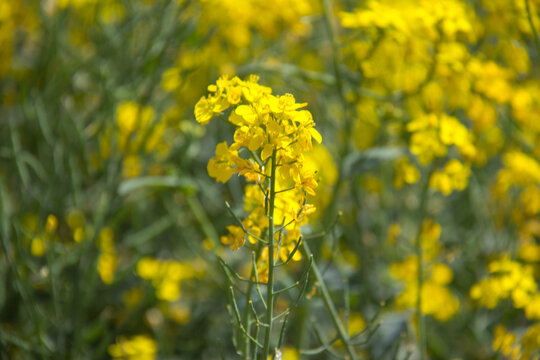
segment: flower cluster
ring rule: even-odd
[[[48,215],[44,228],[40,231],[38,214],[26,214],[23,221],[23,230],[26,234],[26,241],[30,240],[30,251],[33,256],[40,257],[45,255],[50,242],[54,241],[56,237],[56,233],[58,225],[58,220],[56,216],[52,214]]]
[[[412,153],[418,156],[419,162],[424,165],[432,162],[434,158],[446,156],[449,146],[455,145],[464,158],[472,158],[476,152],[470,134],[465,126],[456,118],[443,114],[439,115],[433,114],[428,114],[419,117],[407,124],[407,129],[411,134],[411,141],[410,148]]]
[[[156,295],[158,299],[170,302],[172,302],[180,298],[181,292],[180,286],[183,281],[196,277],[198,273],[196,269],[192,265],[169,260],[162,261],[149,257],[145,257],[137,262],[137,274],[142,278],[150,281],[156,290]]]
[[[130,338],[120,337],[115,344],[109,346],[108,351],[113,359],[132,360],[152,360],[156,358],[157,348],[154,339],[146,335],[137,335]]]
[[[436,171],[431,175],[429,186],[439,191],[445,195],[451,194],[453,190],[463,190],[467,187],[469,174],[470,174],[470,166],[462,164],[459,160],[453,159],[446,163],[442,171]]]
[[[508,200],[513,200],[510,207],[511,217],[518,230],[519,234],[518,240],[520,257],[524,260],[532,262],[540,261],[540,247],[534,239],[540,237],[540,222],[537,217],[540,213],[540,162],[533,156],[520,151],[509,151],[503,155],[503,162],[504,166],[497,174],[496,180],[493,189],[494,196],[498,200],[497,207],[501,217],[504,217],[507,211]]]
[[[526,317],[532,320],[536,320],[540,319],[540,293],[538,290],[538,285],[534,275],[534,268],[530,265],[524,265],[519,262],[511,260],[509,256],[505,256],[500,259],[490,262],[488,266],[489,276],[474,284],[470,290],[470,297],[478,301],[479,305],[492,309],[496,307],[501,300],[507,299],[511,299],[515,308],[524,310]]]
[[[114,231],[109,227],[104,227],[100,232],[98,239],[98,246],[101,251],[101,253],[98,259],[98,272],[104,284],[111,284],[114,280],[114,274],[116,270],[118,261],[118,255],[115,249],[114,240]]]
[[[5,0],[0,2],[0,78],[4,80],[4,76],[14,75],[27,67],[27,64],[20,60],[29,54],[32,49],[33,42],[37,43],[40,36],[40,21],[38,15],[38,11],[39,5],[30,1],[20,1],[14,2]]]
[[[116,110],[116,127],[109,126],[100,134],[100,158],[107,159],[113,156],[116,152],[122,156],[122,175],[125,179],[139,176],[146,171],[154,176],[163,171],[159,165],[167,156],[170,152],[172,147],[171,140],[175,131],[170,124],[165,113],[160,122],[155,121],[156,116],[153,108],[149,106],[144,106],[132,101],[120,102]],[[144,166],[144,161],[147,156],[154,163],[147,170]],[[94,162],[98,162],[100,159],[94,158]]]
[[[400,157],[394,161],[394,168],[395,174],[393,183],[396,188],[400,189],[406,184],[412,184],[418,182],[420,178],[420,173],[417,167],[410,163],[409,159],[406,157]]]
[[[507,331],[507,329],[502,325],[498,325],[495,329],[492,347],[494,351],[498,351],[504,355],[507,359],[516,360],[537,359],[538,357],[537,352],[540,347],[540,324],[534,324],[528,328],[524,335],[521,337],[521,341],[518,341],[518,335]]]
[[[321,136],[316,129],[311,113],[303,109],[307,103],[297,103],[292,95],[273,96],[270,88],[259,85],[257,77],[252,76],[244,81],[236,77],[232,78],[222,77],[213,85],[208,86],[209,95],[200,99],[195,108],[196,120],[205,126],[211,119],[219,114],[235,127],[234,142],[229,146],[226,142],[218,143],[216,150],[216,156],[209,161],[207,168],[210,175],[220,182],[227,182],[234,172],[243,176],[252,184],[245,187],[244,209],[248,215],[239,225],[228,226],[229,235],[222,237],[222,242],[235,250],[244,245],[246,237],[254,244],[268,230],[270,186],[271,176],[275,178],[275,196],[273,222],[281,228],[274,234],[280,258],[286,258],[300,237],[300,227],[306,216],[314,212],[316,207],[307,203],[307,194],[313,195],[318,184],[316,180],[316,170],[306,164],[304,154],[312,149],[312,138],[321,143]]]
[[[431,316],[440,321],[447,321],[459,311],[459,300],[451,292],[447,286],[453,279],[453,272],[446,264],[436,261],[436,258],[439,254],[441,250],[438,240],[441,230],[440,225],[430,220],[426,220],[423,224],[421,238],[421,246],[423,254],[423,279],[420,296],[421,302],[421,312]],[[396,299],[396,305],[400,308],[415,308],[417,303],[418,293],[418,257],[415,255],[411,255],[404,260],[391,265],[390,272],[393,277],[400,280],[405,283],[405,289],[400,293]]]

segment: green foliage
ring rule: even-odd
[[[539,0],[362,1],[264,0],[0,0],[0,359],[169,359],[264,358],[264,351],[285,360],[342,358],[403,359],[492,358],[539,359],[540,163]],[[253,100],[254,79],[259,76],[264,99]]]

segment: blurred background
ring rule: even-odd
[[[369,0],[363,1],[295,0],[0,0],[0,358],[5,359],[239,359],[238,327],[227,307],[230,282],[218,259],[247,277],[252,257],[245,247],[233,252],[219,240],[233,220],[224,202],[242,217],[245,182],[235,177],[224,185],[207,176],[206,166],[218,142],[232,141],[232,127],[216,120],[204,128],[194,120],[194,105],[220,77],[256,75],[277,94],[292,93],[298,102],[306,101],[324,141],[305,157],[319,169],[317,195],[309,200],[318,207],[303,231],[360,359],[422,359],[422,346],[430,359],[538,359],[540,355],[540,67],[540,0]],[[281,359],[338,359],[346,356],[313,278],[287,322]],[[305,258],[279,271],[280,284],[290,284],[303,270]],[[284,310],[294,302],[297,291],[281,297],[275,308]],[[426,342],[422,344],[417,311],[424,314]]]

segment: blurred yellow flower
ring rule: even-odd
[[[137,335],[130,338],[120,337],[115,344],[109,346],[108,351],[113,359],[132,360],[153,360],[156,358],[157,348],[155,341],[147,335]]]
[[[31,242],[31,253],[33,256],[40,257],[44,255],[46,251],[46,246],[43,238],[38,236],[38,237],[33,238]]]

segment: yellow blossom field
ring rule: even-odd
[[[358,359],[392,360],[481,359],[540,360],[540,0],[0,0],[0,359],[102,360],[241,359],[245,360]]]

